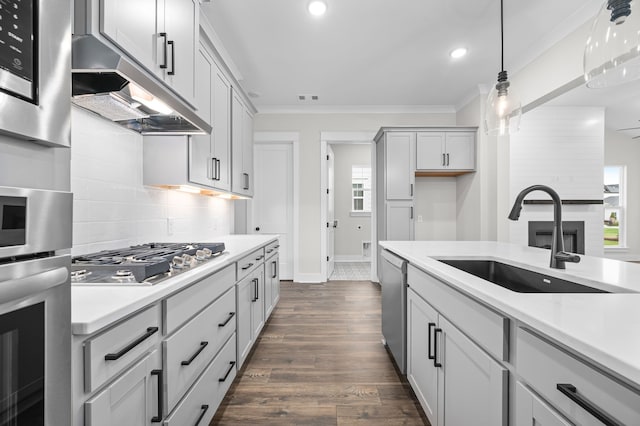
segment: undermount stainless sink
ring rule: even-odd
[[[438,260],[441,262],[510,290],[522,293],[609,293],[606,291],[553,277],[499,262],[491,260]]]

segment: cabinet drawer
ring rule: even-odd
[[[276,241],[269,244],[265,247],[265,258],[269,258],[275,255],[279,252],[279,248],[280,246],[279,241]]]
[[[235,334],[226,343],[221,351],[178,405],[175,410],[164,422],[165,426],[199,425],[204,426],[209,424],[225,394],[236,376],[236,359]]]
[[[446,284],[409,264],[408,269],[408,283],[411,288],[476,343],[502,361],[508,361],[508,349],[509,319],[476,302],[470,298],[458,292]]]
[[[236,264],[237,266],[236,281],[240,281],[245,277],[259,265],[264,262],[265,255],[263,247],[257,250],[239,260]]]
[[[88,339],[84,344],[84,367],[85,391],[90,392],[96,389],[108,380],[113,377],[159,342],[161,334],[159,330],[160,324],[160,305],[154,306],[122,322],[105,332],[93,338]]]
[[[204,308],[210,303],[224,293],[235,284],[235,269],[234,265],[230,265],[225,268],[205,278],[175,295],[170,297],[163,302],[163,309],[165,321],[165,333],[170,334]]]
[[[165,368],[166,374],[168,411],[172,409],[200,373],[228,339],[236,330],[235,286],[226,293],[169,338],[163,342]]]
[[[640,425],[640,395],[558,348],[522,328],[517,328],[516,369],[522,379],[573,422],[582,425],[603,425],[596,417],[558,389],[558,384],[568,384],[575,387],[576,391],[574,395],[587,400],[590,407],[611,417],[621,425]]]

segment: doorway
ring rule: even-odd
[[[345,133],[323,133],[321,150],[322,154],[322,236],[323,272],[324,281],[371,281],[373,275],[371,263],[373,253],[371,241],[375,241],[373,219],[374,214],[372,160],[373,134],[354,132]]]

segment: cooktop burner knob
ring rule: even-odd
[[[189,267],[192,266],[192,263],[194,260],[193,256],[186,254],[182,255],[183,261],[185,267]]]
[[[172,267],[175,269],[182,269],[184,266],[184,260],[182,256],[174,256],[174,257],[172,261]]]
[[[122,277],[124,278],[133,276],[133,273],[129,270],[117,270],[115,276],[118,277]]]
[[[201,251],[203,251],[206,258],[208,258],[212,256],[212,250],[209,249],[209,248],[205,248]]]
[[[196,253],[196,260],[201,261],[205,260],[206,258],[206,256],[204,250],[197,250]]]

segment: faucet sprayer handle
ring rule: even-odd
[[[578,255],[570,253],[564,252],[559,252],[555,254],[554,258],[560,261],[575,263],[579,263],[581,259]]]

